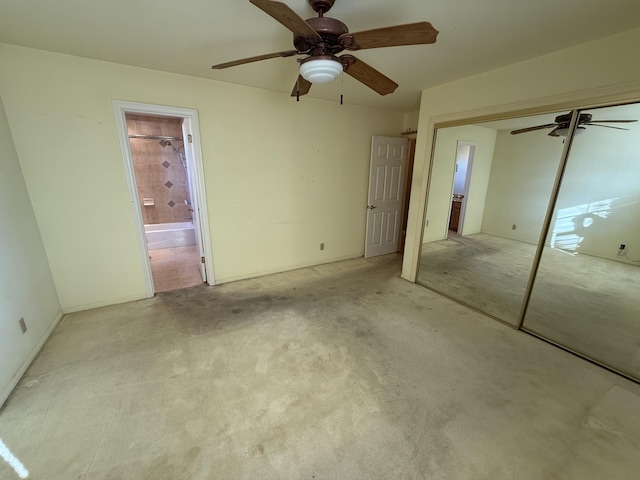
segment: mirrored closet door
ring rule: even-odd
[[[630,376],[640,378],[640,122],[630,122],[640,118],[640,105],[635,104],[581,111],[581,121],[590,118],[596,125],[587,124],[579,126],[569,154],[523,326],[527,330]]]
[[[429,183],[417,282],[435,291],[511,325],[522,329],[630,377],[640,381],[640,121],[640,103],[516,118],[437,129],[429,176]],[[575,121],[574,135],[570,125],[573,114]]]
[[[562,155],[564,137],[548,137],[549,129],[528,130],[530,127],[552,123],[557,116],[567,112],[549,114],[437,129],[431,168],[420,261],[417,282],[429,288],[514,326],[518,324],[525,293],[542,227]]]

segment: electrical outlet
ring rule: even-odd
[[[26,333],[27,329],[27,327],[24,318],[20,318],[19,323],[20,326],[23,334]]]
[[[324,251],[325,245],[324,243],[320,243],[320,248],[321,252],[323,249]]]
[[[512,224],[512,230],[516,230],[517,227],[516,224]]]

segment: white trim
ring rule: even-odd
[[[139,253],[145,286],[146,298],[154,297],[154,291],[151,268],[148,260],[149,256],[143,222],[141,208],[137,192],[136,181],[133,166],[133,160],[128,137],[128,133],[125,114],[128,110],[122,102],[113,101],[116,124],[124,166],[130,202],[134,220],[137,244]]]
[[[0,394],[0,407],[2,406],[35,358],[40,351],[46,341],[50,336],[52,332],[64,315],[61,309],[56,315],[53,321],[47,329],[44,334],[32,350],[27,358],[22,364],[13,376],[10,381],[2,391]]]
[[[149,261],[149,257],[140,202],[138,197],[132,157],[129,141],[125,113],[131,113],[180,117],[184,119],[192,139],[193,159],[197,179],[196,192],[192,192],[197,198],[198,209],[192,213],[197,215],[203,241],[203,248],[207,273],[207,282],[210,286],[215,284],[205,189],[202,155],[200,143],[198,115],[197,110],[125,101],[113,100],[113,105],[118,135],[120,142],[136,233],[136,237],[142,266],[147,298],[153,297],[154,291],[152,274]]]

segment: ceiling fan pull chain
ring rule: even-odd
[[[344,76],[344,69],[341,75],[341,88],[340,101],[340,105],[343,105],[343,94]]]

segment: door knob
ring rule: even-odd
[[[377,208],[377,207],[373,205],[370,205],[366,208],[370,209],[374,209]]]

